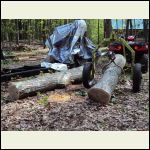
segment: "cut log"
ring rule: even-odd
[[[67,70],[68,71],[59,72],[51,74],[47,73],[48,74],[44,74],[41,76],[39,76],[33,79],[23,81],[15,82],[11,82],[8,89],[9,95],[12,100],[14,100],[26,97],[30,95],[32,95],[36,93],[37,92],[41,92],[58,88],[64,87],[72,82],[78,82],[82,81],[82,74],[83,66],[79,67]]]
[[[28,56],[38,56],[40,53],[42,55],[43,53],[43,55],[48,53],[49,49],[47,48],[45,49],[41,49],[35,50],[31,52],[15,52],[13,53],[15,57]]]
[[[97,101],[103,104],[108,104],[109,100],[110,102],[111,95],[115,88],[117,84],[119,77],[124,66],[125,66],[126,60],[127,59],[123,58],[125,57],[119,54],[116,54],[116,59],[114,60],[115,64],[113,62],[108,65],[107,68],[104,73],[102,77],[98,82],[98,83],[93,86],[93,87],[88,90],[88,94],[89,98],[95,101]]]

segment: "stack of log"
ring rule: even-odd
[[[41,75],[33,79],[23,81],[15,82],[11,82],[8,90],[11,98],[14,100],[22,98],[36,93],[37,92],[41,91],[42,92],[47,90],[51,90],[57,88],[61,88],[75,82],[81,82],[82,80],[82,76],[83,66],[75,68],[71,69],[70,69],[66,71],[53,73],[54,74],[49,74],[49,73]],[[97,101],[103,104],[108,104],[109,100],[110,102],[111,95],[113,92],[117,84],[123,68],[125,66],[126,60],[123,55],[117,54],[115,60],[107,66],[107,68],[99,81],[93,87],[88,90],[88,94],[89,98],[95,101]]]

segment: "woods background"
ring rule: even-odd
[[[24,39],[27,44],[31,44],[31,42],[36,41],[41,41],[43,36],[43,34],[47,37],[51,34],[53,33],[55,27],[69,23],[73,22],[76,19],[2,19],[1,22],[1,42],[5,41],[12,42],[16,42],[16,44],[19,44]],[[146,42],[147,40],[148,42],[149,32],[149,28],[148,30],[149,24],[149,20],[144,18],[142,23],[143,29],[136,29],[133,27],[135,22],[135,19],[114,19],[116,23],[117,29],[113,29],[112,23],[111,19],[85,19],[85,20],[87,24],[87,32],[88,36],[95,44],[99,44],[104,38],[109,38],[111,31],[114,30],[121,34],[127,34],[125,35],[131,34],[135,34],[139,36],[140,37],[144,37]],[[120,29],[118,24],[118,20],[122,20],[122,22],[125,22],[125,26],[121,25],[123,26]]]

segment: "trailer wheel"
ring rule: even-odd
[[[82,75],[83,84],[85,88],[89,88],[93,86],[94,82],[94,74],[92,69],[93,65],[91,62],[88,62],[84,64]]]
[[[140,61],[142,65],[142,73],[147,73],[148,69],[148,55],[144,54],[142,55],[144,56],[142,56]]]
[[[141,65],[141,63],[136,63],[133,69],[133,92],[135,93],[140,91],[140,87],[142,78]]]

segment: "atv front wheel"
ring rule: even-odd
[[[83,84],[85,88],[89,88],[93,86],[94,82],[94,77],[93,68],[93,64],[90,62],[88,62],[84,64],[82,76]]]
[[[141,63],[136,63],[133,69],[133,92],[135,93],[140,91],[140,87],[142,78],[141,65]]]

